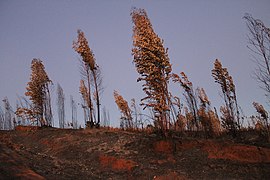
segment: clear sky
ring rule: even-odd
[[[245,13],[250,13],[255,18],[260,18],[269,28],[270,24],[270,0],[207,0],[203,1],[197,0],[154,0],[150,1],[112,0],[41,0],[0,0],[0,99],[8,97],[12,106],[15,107],[17,95],[24,95],[26,86],[30,76],[30,65],[33,58],[40,58],[44,63],[47,73],[55,85],[52,93],[56,94],[56,84],[60,83],[63,88],[67,100],[66,104],[69,108],[69,96],[73,95],[77,102],[81,102],[79,91],[79,82],[81,77],[79,71],[78,55],[72,48],[72,41],[76,39],[78,28],[83,30],[95,55],[97,63],[102,69],[105,90],[102,96],[102,106],[106,106],[110,113],[111,124],[118,125],[120,114],[114,102],[113,90],[118,90],[128,102],[132,97],[138,101],[144,97],[140,84],[136,82],[138,75],[134,67],[131,54],[132,44],[132,25],[130,13],[132,7],[142,8],[146,10],[156,32],[165,42],[165,47],[169,47],[169,56],[175,73],[185,72],[195,87],[199,86],[204,88],[213,106],[219,107],[222,103],[222,99],[219,94],[219,87],[210,75],[214,60],[218,57],[233,77],[236,87],[239,103],[245,114],[249,116],[255,112],[251,102],[256,101],[266,105],[264,93],[258,86],[257,81],[251,78],[255,65],[251,60],[251,53],[247,47],[247,29],[243,17]],[[182,95],[182,90],[177,86],[173,85],[171,89],[175,95]],[[57,121],[56,101],[54,96],[53,102],[55,119]],[[78,118],[82,120],[82,111],[78,107]],[[71,119],[69,110],[67,107],[67,120]]]

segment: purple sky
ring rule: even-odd
[[[255,65],[251,60],[251,53],[247,48],[247,29],[243,17],[245,13],[250,13],[255,18],[261,19],[266,25],[270,27],[270,0],[230,0],[226,1],[216,0],[203,1],[195,0],[191,1],[171,0],[139,1],[117,0],[105,1],[95,0],[91,1],[69,0],[60,0],[56,1],[45,0],[41,1],[37,0],[1,0],[0,5],[0,99],[8,97],[13,107],[15,106],[17,95],[23,95],[30,76],[30,64],[33,58],[40,58],[44,63],[47,73],[55,85],[59,82],[63,88],[67,99],[66,105],[69,107],[69,96],[73,95],[76,101],[80,103],[79,84],[80,78],[78,56],[72,48],[72,41],[76,39],[77,29],[83,30],[95,55],[97,62],[102,69],[105,90],[102,97],[102,105],[110,111],[111,125],[118,125],[120,114],[114,102],[113,95],[113,90],[118,90],[123,97],[129,101],[132,97],[139,101],[144,95],[141,89],[141,85],[136,82],[138,75],[132,63],[131,49],[132,45],[132,26],[130,11],[132,7],[142,8],[146,10],[156,32],[165,42],[165,46],[169,48],[169,56],[175,73],[185,72],[195,87],[199,86],[204,88],[213,106],[219,107],[223,102],[219,94],[219,86],[215,84],[211,74],[213,63],[216,58],[220,59],[223,65],[228,68],[229,73],[233,76],[237,91],[238,101],[247,116],[255,113],[251,102],[256,101],[266,105],[264,93],[258,86],[257,82],[251,78]],[[178,86],[172,85],[171,90],[176,95],[181,95],[182,91]],[[54,113],[57,120],[56,102],[53,98]],[[78,108],[78,117],[82,123],[82,111]],[[67,107],[67,120],[71,119],[69,109]],[[54,86],[52,94],[56,94],[56,86]]]

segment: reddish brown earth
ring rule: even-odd
[[[161,180],[176,179],[270,179],[270,144],[263,142],[257,142],[252,135],[249,141],[245,140],[237,141],[228,138],[208,139],[178,136],[165,140],[160,138],[156,135],[142,132],[130,132],[118,130],[98,129],[76,130],[68,130],[49,128],[41,129],[20,127],[15,131],[0,131],[0,179],[107,179],[157,179]]]

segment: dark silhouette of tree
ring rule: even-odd
[[[163,40],[158,37],[154,30],[145,10],[143,9],[138,9],[134,8],[131,13],[133,25],[133,50],[132,48],[133,61],[135,64],[136,69],[140,76],[137,80],[138,82],[143,81],[143,90],[147,95],[141,101],[144,108],[150,107],[154,113],[155,117],[154,125],[164,133],[169,129],[170,120],[169,113],[170,110],[169,99],[168,85],[171,71],[171,66],[168,55],[168,49],[165,49],[163,45]]]
[[[33,59],[31,65],[31,69],[32,71],[30,79],[30,82],[28,82],[28,86],[26,87],[26,91],[25,95],[30,97],[30,99],[32,102],[31,109],[23,108],[18,108],[16,112],[17,115],[21,116],[25,115],[30,119],[37,122],[37,125],[46,126],[52,126],[52,122],[50,120],[52,119],[47,119],[45,118],[49,116],[47,115],[46,114],[46,110],[51,108],[50,100],[48,100],[50,97],[50,92],[48,87],[51,82],[45,70],[45,68],[41,60],[37,59]]]
[[[63,90],[59,83],[57,85],[57,104],[58,110],[59,126],[60,128],[64,128],[65,122],[65,98]]]
[[[86,78],[87,84],[87,88],[88,98],[89,103],[87,104],[90,112],[89,120],[91,125],[91,127],[95,125],[97,127],[101,126],[100,125],[100,95],[102,88],[102,79],[101,72],[99,67],[96,63],[96,60],[93,53],[88,44],[88,42],[84,34],[81,30],[78,30],[78,36],[77,41],[73,41],[73,48],[81,57],[83,62],[82,75]],[[91,85],[94,88],[93,95],[95,99],[97,110],[97,120],[98,121],[94,122],[94,110],[92,104],[93,102]]]
[[[261,88],[264,90],[269,101],[270,101],[270,28],[265,26],[265,24],[259,19],[254,19],[250,14],[246,14],[244,17],[247,26],[249,31],[248,42],[249,46],[248,47],[253,53],[253,59],[257,66],[254,73],[256,79],[259,83]]]
[[[238,127],[239,130],[240,128],[240,116],[239,109],[237,101],[236,94],[235,86],[233,81],[232,76],[230,76],[227,70],[227,68],[223,68],[222,64],[221,63],[218,59],[216,59],[214,64],[214,68],[212,71],[212,75],[214,78],[216,83],[220,84],[222,90],[224,102],[225,102],[225,106],[222,106],[220,110],[223,116],[222,118],[221,116],[223,127],[230,131],[234,136]]]

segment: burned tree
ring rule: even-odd
[[[237,129],[240,129],[240,116],[239,109],[237,101],[236,94],[235,86],[233,81],[232,76],[230,76],[227,70],[227,68],[223,68],[222,64],[221,63],[217,58],[214,64],[214,68],[212,71],[212,75],[214,78],[216,83],[220,84],[222,91],[223,97],[225,104],[225,105],[220,108],[221,114],[222,112],[223,117],[221,117],[223,127],[228,130],[234,135],[235,135]]]
[[[15,122],[15,117],[13,115],[14,113],[12,112],[12,108],[7,97],[6,96],[3,100],[4,106],[4,112],[3,116],[4,124],[4,130],[10,130],[14,128],[16,121]]]
[[[4,130],[5,126],[5,122],[4,119],[5,121],[4,116],[4,112],[1,107],[0,105],[0,130]]]
[[[45,68],[41,60],[37,59],[33,59],[31,65],[31,69],[32,71],[30,79],[30,82],[28,82],[28,86],[26,87],[27,93],[26,91],[25,95],[30,97],[32,104],[30,109],[24,108],[18,108],[16,112],[17,115],[22,116],[26,116],[33,121],[36,121],[37,125],[46,126],[52,126],[52,122],[48,119],[46,119],[46,109],[51,108],[50,100],[47,99],[51,97],[50,96],[49,85],[51,82],[45,70]]]
[[[65,122],[65,98],[63,90],[59,83],[57,85],[57,104],[58,110],[59,126],[60,128],[64,128]]]
[[[257,66],[254,73],[256,79],[259,83],[261,88],[265,91],[265,95],[267,96],[268,100],[270,100],[270,28],[265,26],[265,25],[262,21],[258,19],[254,19],[250,14],[246,14],[244,17],[247,26],[249,31],[248,42],[249,46],[247,47],[252,51],[253,55],[253,59]]]
[[[189,111],[189,112],[193,115],[189,117],[193,118],[191,120],[190,118],[192,127],[195,125],[198,131],[199,129],[199,124],[197,114],[198,110],[197,101],[194,91],[192,82],[190,82],[188,78],[184,72],[182,72],[180,73],[181,77],[176,74],[174,74],[172,75],[173,79],[174,82],[178,82],[184,90],[184,96],[186,100],[186,101]]]
[[[88,96],[92,94],[89,94],[89,89],[87,89],[86,85],[85,87],[85,83],[82,79],[80,82],[80,92],[82,96],[83,103],[82,106],[84,113],[85,125],[89,124],[90,127],[93,127],[94,125],[94,121],[87,121],[88,119],[92,119],[93,117],[91,113],[92,113],[93,110],[92,107],[91,95],[90,97]]]
[[[263,133],[267,136],[269,143],[270,141],[270,132],[269,119],[268,113],[263,106],[263,105],[260,104],[256,102],[253,102],[253,105],[256,110],[258,114],[257,118],[258,120],[256,124],[256,125],[259,124],[261,125],[261,128],[259,128],[262,132]]]
[[[21,121],[21,125],[28,125],[34,122],[30,120],[32,119],[29,119],[29,116],[25,114],[24,115],[20,114],[17,114],[17,112],[20,108],[21,110],[24,109],[33,109],[31,108],[32,106],[32,105],[30,101],[24,96],[18,96],[18,104],[16,108],[17,110],[15,114],[17,115],[17,119],[20,119]]]
[[[90,114],[89,115],[89,123],[98,127],[100,126],[100,93],[102,85],[101,86],[102,79],[99,66],[96,64],[96,60],[93,53],[88,44],[88,42],[84,34],[81,30],[78,30],[78,36],[77,41],[73,41],[73,49],[81,56],[83,64],[82,73],[82,74],[85,78],[87,83],[87,89],[88,99],[89,103],[87,104],[89,109]],[[97,110],[97,120],[98,121],[94,122],[94,110],[92,104],[93,102],[91,85],[94,89],[93,94],[94,94]]]
[[[109,111],[105,108],[107,107],[103,107],[102,111],[103,109],[103,116],[102,120],[103,118],[103,122],[102,126],[105,127],[109,127],[110,125],[110,120]]]
[[[72,121],[73,129],[78,129],[77,113],[77,108],[76,103],[73,98],[73,96],[70,96],[70,103],[71,107]]]
[[[120,127],[124,129],[129,129],[133,128],[133,124],[131,110],[129,106],[127,101],[116,91],[114,91],[114,98],[117,105],[119,109],[122,114],[121,118]]]
[[[154,123],[157,128],[161,130],[163,134],[169,129],[170,120],[169,113],[170,110],[168,85],[171,71],[171,66],[168,55],[168,49],[165,49],[163,45],[163,40],[158,37],[154,30],[145,10],[143,9],[134,9],[131,13],[133,25],[133,47],[132,51],[133,59],[136,69],[140,76],[137,80],[139,82],[143,82],[143,90],[147,95],[141,101],[144,108],[151,108],[155,115],[155,119]]]
[[[220,126],[220,122],[218,118],[214,112],[211,108],[210,102],[203,88],[197,88],[196,90],[198,97],[200,101],[200,107],[198,110],[198,117],[206,134],[206,136],[211,137],[219,135],[220,131],[221,131]]]

